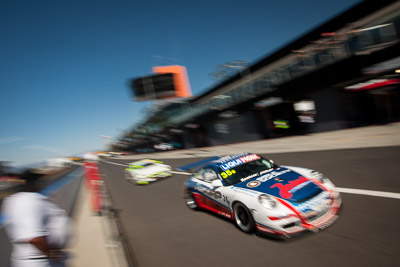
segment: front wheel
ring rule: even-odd
[[[234,219],[236,224],[238,228],[244,232],[249,233],[250,233],[254,232],[255,228],[255,223],[253,218],[249,210],[241,203],[235,203],[233,207],[234,215]]]
[[[133,177],[130,173],[126,172],[125,173],[125,179],[130,182],[134,182],[133,179]]]

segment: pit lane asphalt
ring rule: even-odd
[[[203,211],[195,212],[186,207],[182,198],[182,185],[187,176],[178,174],[164,180],[145,186],[138,186],[126,181],[123,174],[124,166],[101,162],[100,167],[112,199],[114,208],[118,211],[134,264],[141,267],[160,266],[273,266],[397,266],[400,259],[400,245],[398,241],[400,234],[398,223],[400,219],[400,199],[395,199],[342,193],[343,207],[339,220],[327,229],[316,234],[312,233],[283,242],[246,234],[239,231],[232,222]],[[329,176],[338,187],[393,192],[400,193],[399,165],[400,153],[400,146],[387,147],[363,148],[305,152],[260,154],[280,164],[306,167],[318,170]],[[175,168],[195,161],[200,158],[158,158]],[[110,159],[106,161],[124,164],[133,161]]]

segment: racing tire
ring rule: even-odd
[[[188,208],[192,209],[193,210],[198,210],[199,208],[199,207],[193,195],[190,191],[189,191],[185,193],[185,202]]]
[[[238,202],[233,205],[234,220],[237,227],[242,231],[246,233],[252,233],[254,232],[256,227],[255,224],[254,220],[249,210],[243,204]]]

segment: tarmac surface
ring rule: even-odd
[[[400,123],[394,123],[381,126],[373,126],[341,130],[307,135],[265,140],[228,145],[184,150],[136,155],[121,157],[119,159],[164,158],[175,158],[210,157],[215,155],[228,154],[239,152],[270,153],[279,153],[326,150],[332,150],[352,148],[359,148],[400,146]],[[67,262],[68,266],[97,266],[101,267],[116,266],[129,266],[128,261],[124,257],[122,245],[119,241],[113,240],[113,232],[115,232],[115,227],[107,216],[97,216],[92,214],[89,201],[89,194],[84,188],[81,193],[75,218],[77,233],[77,237],[75,241],[68,251],[71,256]]]

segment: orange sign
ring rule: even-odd
[[[172,73],[176,90],[176,97],[191,97],[192,95],[190,86],[187,74],[186,67],[181,66],[177,65],[174,65],[170,66],[161,66],[153,67],[153,71],[154,73],[163,74]]]

